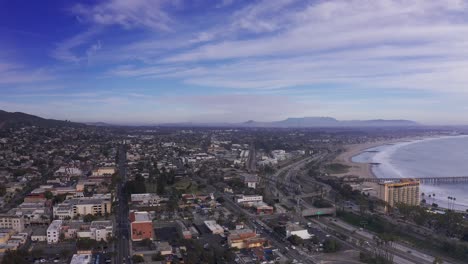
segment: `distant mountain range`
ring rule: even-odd
[[[272,128],[276,127],[281,128],[302,128],[325,127],[404,127],[419,126],[420,124],[416,122],[408,120],[385,120],[381,119],[371,120],[358,120],[342,121],[329,117],[304,117],[300,118],[289,118],[280,121],[266,122],[261,122],[250,120],[243,123],[194,123],[190,122],[182,123],[172,123],[160,124],[160,126],[188,126],[203,127],[207,126],[228,127],[267,127]]]
[[[149,126],[182,127],[245,127],[286,128],[301,128],[334,127],[409,127],[421,125],[416,122],[408,120],[384,120],[380,119],[374,120],[358,120],[342,121],[329,117],[303,117],[301,118],[289,118],[280,121],[266,122],[260,122],[251,120],[241,123],[195,123],[191,122],[158,124]],[[52,119],[47,119],[25,113],[17,112],[8,112],[0,110],[0,128],[5,127],[32,125],[45,127],[64,126],[81,126],[85,125],[96,126],[117,126],[119,125],[100,122],[88,123],[84,124],[67,121],[56,120]]]
[[[3,128],[16,127],[27,126],[50,127],[61,127],[65,126],[72,127],[83,126],[83,124],[66,121],[57,120],[51,119],[47,119],[32,115],[20,112],[7,112],[0,109],[0,129]]]

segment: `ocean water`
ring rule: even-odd
[[[380,163],[377,165],[372,165],[372,170],[375,175],[380,178],[397,178],[430,177],[468,176],[468,136],[453,136],[449,137],[431,138],[384,145],[368,149],[356,156],[352,157],[352,162],[367,163]],[[425,198],[428,203],[436,202],[440,207],[448,207],[448,201],[447,197],[451,196],[456,198],[455,205],[455,209],[464,210],[468,209],[468,184],[458,184],[436,184],[438,185],[425,184],[421,186],[421,192],[425,194]],[[436,198],[428,198],[429,194]]]

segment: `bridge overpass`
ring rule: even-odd
[[[419,180],[421,184],[453,184],[462,183],[468,184],[468,176],[450,176],[446,177],[409,177],[409,179]],[[355,183],[369,182],[374,183],[382,183],[392,181],[399,181],[404,178],[363,178],[356,176],[345,176],[343,178],[344,182]]]

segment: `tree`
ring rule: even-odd
[[[160,253],[156,254],[153,254],[152,257],[152,261],[163,261],[165,259],[164,256],[160,255],[162,254]]]
[[[147,238],[146,238],[141,241],[142,245],[143,245],[148,248],[151,248],[152,244],[153,244],[151,240]]]
[[[46,191],[44,194],[46,199],[50,200],[54,198],[54,196],[51,191]]]
[[[6,192],[6,188],[5,185],[1,184],[0,185],[0,197],[1,197],[5,196]]]
[[[69,258],[72,252],[68,249],[62,249],[60,252],[60,256],[65,259]]]
[[[300,237],[296,235],[291,235],[288,239],[292,244],[298,246],[303,244],[304,242],[304,240]]]
[[[337,252],[340,248],[341,246],[337,240],[333,239],[326,239],[323,244],[324,252],[327,253],[332,253]]]
[[[143,257],[139,255],[133,255],[132,258],[132,262],[137,263],[143,263],[145,261]]]
[[[91,214],[88,214],[84,216],[83,219],[84,222],[91,222],[95,220],[96,220],[96,216],[95,216]]]

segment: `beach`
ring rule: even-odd
[[[331,174],[334,176],[338,176],[338,177],[347,175],[351,175],[360,177],[365,178],[372,178],[376,177],[372,171],[372,165],[367,163],[361,163],[353,162],[352,159],[355,156],[361,153],[367,149],[396,142],[396,140],[390,140],[386,141],[381,141],[371,142],[360,144],[344,145],[345,151],[339,155],[334,161],[334,163],[338,163],[343,164],[349,166],[349,171],[345,173],[335,174]]]
[[[372,165],[368,163],[364,163],[354,162],[352,160],[353,157],[358,155],[368,149],[385,145],[394,144],[409,141],[419,140],[423,138],[419,137],[408,137],[406,138],[395,139],[387,140],[383,140],[358,144],[350,144],[344,146],[345,151],[340,154],[333,162],[338,163],[349,166],[349,171],[345,173],[335,174],[331,174],[334,176],[343,176],[350,175],[357,176],[363,178],[376,178],[372,170]]]

